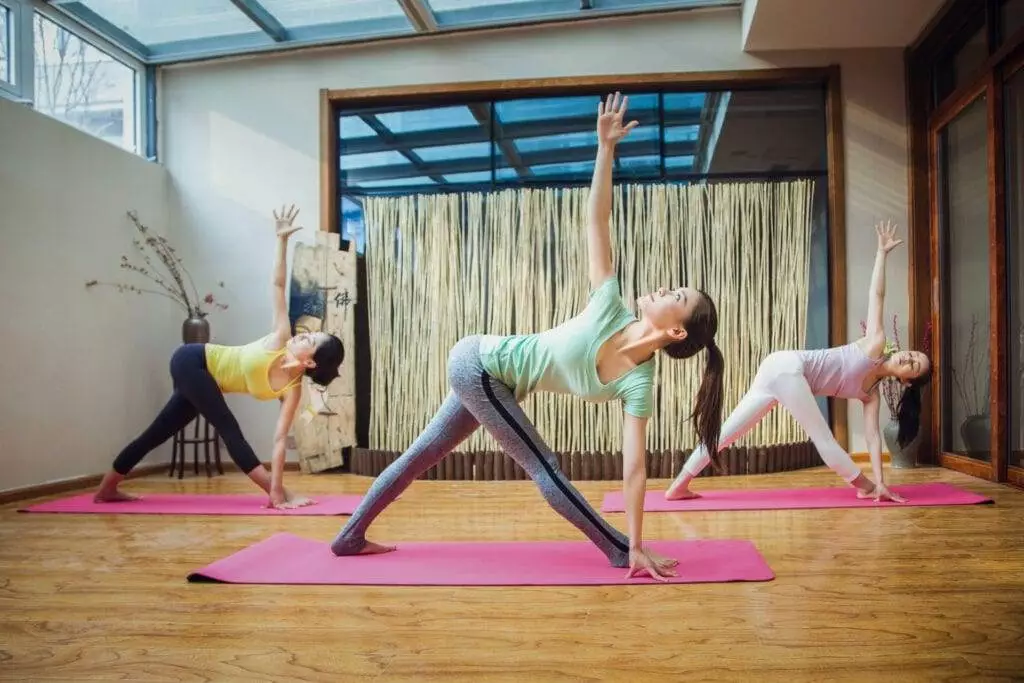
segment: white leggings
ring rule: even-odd
[[[771,353],[761,364],[751,387],[723,424],[719,444],[719,450],[725,449],[752,429],[776,404],[780,404],[790,412],[812,441],[824,462],[847,482],[853,482],[862,472],[845,450],[837,443],[815,400],[813,393],[803,373],[803,362],[799,355],[791,350]],[[682,468],[694,478],[711,462],[705,446],[700,445],[689,457]]]

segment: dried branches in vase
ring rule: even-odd
[[[987,354],[979,353],[978,327],[979,323],[977,314],[972,314],[970,328],[962,362],[954,365],[951,372],[956,393],[966,416],[987,415],[989,403],[989,375]]]
[[[87,281],[85,287],[106,286],[116,288],[120,293],[148,294],[160,296],[176,303],[186,312],[188,318],[183,329],[184,341],[209,341],[209,328],[205,319],[213,310],[225,310],[229,307],[217,299],[211,291],[201,298],[189,272],[174,247],[162,236],[141,222],[134,211],[128,211],[128,216],[139,234],[132,241],[141,262],[132,261],[127,255],[122,255],[120,269],[137,274],[147,281],[144,286],[129,283],[94,280]],[[158,270],[154,256],[164,268]],[[223,288],[225,283],[219,282],[219,287]]]

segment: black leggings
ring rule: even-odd
[[[223,439],[231,458],[246,475],[262,465],[253,450],[244,437],[234,416],[229,409],[219,388],[206,367],[205,344],[186,344],[179,347],[171,357],[170,368],[174,389],[172,396],[150,426],[137,438],[123,449],[114,461],[113,468],[119,474],[126,475],[150,452],[165,442],[202,413]]]

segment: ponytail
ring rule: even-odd
[[[683,339],[668,345],[663,349],[668,356],[679,359],[691,358],[702,349],[707,349],[707,359],[701,384],[696,398],[694,411],[691,416],[700,442],[706,449],[716,472],[723,473],[718,456],[718,442],[720,434],[723,393],[724,357],[714,341],[718,322],[716,305],[706,292],[698,290],[701,296],[694,308],[691,318],[686,324],[687,336]]]
[[[917,378],[905,388],[897,406],[897,416],[898,428],[897,441],[900,447],[905,447],[917,437],[920,426],[920,415],[922,406],[921,389],[930,381],[931,371],[926,374]]]
[[[707,343],[707,360],[700,387],[696,397],[696,405],[691,416],[700,442],[711,459],[715,471],[720,473],[724,471],[719,459],[718,444],[720,435],[723,394],[724,359],[713,339]]]

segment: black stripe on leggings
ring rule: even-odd
[[[563,481],[555,473],[551,465],[542,454],[523,429],[510,414],[493,392],[490,382],[491,378],[486,371],[481,373],[481,380],[485,393],[497,411],[528,447],[551,478],[569,500],[617,549],[624,552],[628,552],[628,546],[622,543],[616,538],[608,533],[601,521],[595,518],[587,506],[577,499],[573,490],[567,487]]]

